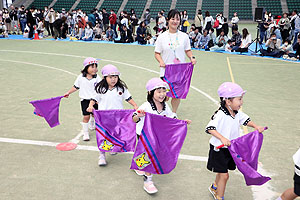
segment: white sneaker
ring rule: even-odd
[[[145,175],[145,172],[143,171],[138,170],[134,170],[137,175],[141,176]]]
[[[89,141],[90,140],[89,135],[89,133],[87,132],[83,132],[83,141]]]
[[[145,181],[144,184],[144,190],[149,194],[153,194],[158,192],[158,191],[153,182],[151,181]]]
[[[99,158],[98,164],[99,166],[103,166],[107,165],[106,158],[105,157],[105,153],[104,155],[100,155]]]

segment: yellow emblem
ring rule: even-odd
[[[135,160],[137,165],[139,168],[143,168],[144,167],[142,166],[147,167],[143,165],[148,165],[152,162],[145,160],[145,153],[144,153],[139,157],[135,159],[137,160]]]
[[[100,148],[107,151],[112,150],[112,149],[114,145],[109,142],[106,140],[104,140],[100,146]]]

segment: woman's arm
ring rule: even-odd
[[[155,53],[155,57],[158,62],[159,62],[160,66],[161,67],[165,68],[165,64],[162,58],[160,53],[156,52]]]
[[[190,50],[186,50],[186,52],[185,50],[186,54],[189,58],[193,65],[196,65],[197,62],[194,56],[193,55],[192,51]]]

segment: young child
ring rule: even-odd
[[[207,165],[207,169],[213,172],[217,173],[216,176],[215,182],[209,186],[209,190],[213,196],[215,200],[223,200],[225,191],[226,184],[229,178],[228,170],[235,170],[236,166],[234,161],[227,147],[231,144],[230,140],[236,139],[239,135],[240,125],[249,126],[254,128],[260,132],[260,133],[264,131],[264,127],[258,126],[253,122],[250,119],[246,114],[239,110],[243,104],[243,96],[246,92],[237,84],[229,82],[224,82],[218,89],[218,93],[221,101],[220,103],[220,107],[211,118],[211,120],[208,124],[206,128],[206,133],[211,134],[209,156]],[[223,144],[226,146],[220,149],[215,148]]]
[[[166,83],[159,78],[152,78],[147,82],[146,87],[146,88],[148,92],[147,98],[147,102],[143,103],[133,115],[133,121],[137,123],[136,128],[137,138],[138,136],[138,139],[141,134],[142,129],[144,125],[144,120],[145,112],[155,114],[172,118],[176,118],[176,114],[172,112],[170,108],[166,102],[165,104],[166,98],[166,90],[168,87]],[[158,191],[154,184],[152,180],[152,176],[154,176],[150,173],[144,173],[143,171],[135,170],[136,173],[141,176],[144,175],[144,189],[147,193],[152,194],[156,193]],[[191,122],[190,120],[186,120],[189,125]]]
[[[82,127],[83,141],[89,141],[89,134],[88,129],[94,130],[95,128],[93,115],[90,119],[92,112],[88,112],[86,111],[89,105],[90,101],[91,98],[96,95],[95,86],[95,85],[101,81],[101,79],[97,74],[98,70],[97,68],[98,62],[95,58],[89,57],[84,60],[83,64],[84,68],[81,72],[82,74],[79,75],[76,80],[73,87],[63,96],[67,97],[74,92],[78,90],[79,90],[79,96],[81,100],[81,107],[83,116]],[[95,108],[97,108],[97,105],[95,105]],[[89,119],[90,121],[90,127],[89,124]]]
[[[93,112],[93,106],[98,102],[98,109],[100,110],[123,109],[123,100],[127,101],[130,104],[136,109],[138,108],[127,88],[127,86],[119,77],[120,73],[116,67],[110,64],[104,66],[101,71],[103,78],[96,86],[96,94],[92,98],[87,109],[87,112]],[[107,164],[105,156],[105,152],[100,152],[98,164],[100,166],[104,166]],[[110,153],[113,155],[116,153]]]
[[[297,152],[294,154],[293,158],[295,166],[294,183],[294,187],[286,190],[277,200],[293,200],[298,197],[300,196],[300,147]]]

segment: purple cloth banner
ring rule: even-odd
[[[165,74],[166,75],[162,79],[168,84],[170,88],[170,92],[167,93],[167,96],[174,98],[185,99],[189,91],[192,74],[193,70],[193,66],[192,63],[182,63],[178,64],[174,64],[166,65]]]
[[[171,172],[176,166],[179,154],[185,138],[187,133],[187,123],[181,120],[165,117],[158,115],[146,113],[144,124],[132,161],[131,165],[131,169],[139,170],[155,174],[167,174]]]
[[[60,125],[59,120],[59,107],[61,99],[65,96],[57,96],[59,97],[48,98],[50,99],[37,100],[29,102],[30,103],[35,107],[34,114],[35,114],[44,118],[47,122],[51,128],[56,127],[54,126]]]
[[[94,110],[94,114],[96,126],[96,131],[97,145],[99,150],[103,152],[133,152],[135,148],[136,144],[136,123],[133,122],[132,117],[134,110]]]
[[[268,177],[263,176],[257,172],[258,160],[259,153],[263,142],[263,134],[258,132],[259,131],[254,131],[231,141],[231,145],[228,148],[239,170],[244,176],[247,186],[252,185],[262,185],[271,179],[272,178]]]

